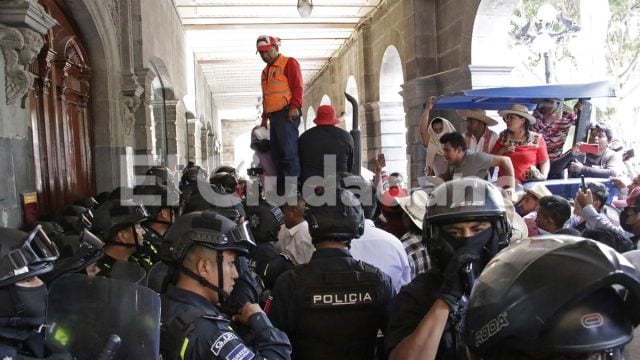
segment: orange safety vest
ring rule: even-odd
[[[289,104],[292,97],[292,93],[289,87],[287,78],[284,73],[288,58],[280,54],[274,63],[265,67],[262,72],[261,81],[263,96],[263,112],[270,113],[279,111]]]

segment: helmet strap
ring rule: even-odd
[[[218,293],[218,302],[221,303],[225,302],[229,295],[225,293],[221,284],[219,287],[212,284],[203,277],[197,274],[180,263],[179,267],[181,271],[198,282],[199,284],[212,290]],[[218,271],[219,273],[218,278],[221,283],[222,279],[221,270],[221,262],[217,261],[218,265]]]

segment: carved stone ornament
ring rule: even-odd
[[[132,130],[135,119],[135,113],[141,103],[140,96],[132,94],[133,95],[126,95],[122,97],[123,109],[124,112],[123,117],[125,135],[130,135]]]
[[[25,28],[12,28],[4,26],[0,24],[0,47],[5,61],[6,93],[6,103],[9,105],[15,104],[18,99],[22,99],[27,93],[33,82],[33,78],[28,70],[28,66],[37,56],[44,43],[41,35],[35,31]],[[25,104],[22,104],[23,109]]]

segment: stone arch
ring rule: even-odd
[[[315,122],[314,124],[313,121],[315,118],[316,112],[315,114],[315,109],[311,106],[309,106],[307,110],[307,112],[305,120],[305,129],[309,129],[315,126]]]
[[[392,172],[396,171],[405,174],[405,178],[409,178],[407,171],[406,134],[405,115],[404,110],[403,99],[399,92],[402,91],[401,85],[404,83],[404,78],[401,58],[395,46],[391,45],[386,48],[380,65],[379,92],[379,101],[378,105],[380,120],[380,143],[381,151],[385,154],[387,167],[387,171]]]
[[[319,105],[331,105],[332,103],[331,98],[326,94],[325,93],[322,97]]]
[[[349,131],[353,129],[353,124],[352,120],[354,109],[350,102],[345,100],[345,109],[343,118],[345,122],[344,126],[346,131]],[[352,96],[359,102],[358,86],[356,81],[353,75],[349,75],[345,89],[345,93],[346,93]]]

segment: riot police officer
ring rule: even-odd
[[[621,255],[611,248],[593,240],[563,235],[549,235],[520,240],[496,256],[481,274],[472,292],[465,320],[465,331],[469,348],[486,360],[529,359],[585,359],[624,360],[623,349],[633,338],[633,330],[640,322],[640,273]],[[627,359],[638,359],[637,353]]]
[[[338,187],[318,187],[307,201],[308,207],[306,215],[312,240],[316,249],[309,262],[283,274],[277,279],[273,292],[273,301],[269,315],[275,325],[289,334],[293,347],[293,359],[374,359],[378,331],[385,328],[388,314],[388,305],[393,295],[390,277],[373,266],[352,258],[348,249],[351,240],[360,236],[364,230],[364,217],[362,208],[352,192]],[[319,198],[326,197],[328,201],[323,205],[314,206]]]
[[[230,220],[211,211],[189,213],[180,217],[166,235],[165,240],[171,242],[170,253],[178,273],[175,286],[162,295],[161,351],[164,359],[229,359],[233,358],[272,359],[289,359],[291,347],[287,336],[273,326],[267,317],[257,304],[246,303],[232,319],[249,327],[253,338],[246,342],[231,326],[229,319],[221,313],[219,306],[226,301],[238,275],[234,262],[237,254],[248,252],[244,243],[251,239],[245,227],[237,225]]]
[[[44,336],[44,328],[47,303],[47,287],[38,276],[46,273],[52,270],[54,261],[58,258],[59,252],[56,246],[47,236],[39,224],[30,233],[8,228],[0,228],[0,359],[72,359],[68,354],[51,354],[50,348],[45,345]]]
[[[163,237],[174,221],[178,210],[179,194],[176,190],[172,191],[166,185],[142,185],[136,186],[133,190],[134,196],[143,196],[142,201],[149,214],[148,219],[140,224],[144,230],[143,241],[140,249],[133,256],[136,258],[140,258],[139,263],[150,264],[154,264],[162,260],[159,252]]]
[[[399,292],[392,304],[389,326],[385,338],[386,347],[390,352],[390,359],[458,359],[466,357],[466,347],[462,338],[462,322],[473,280],[497,252],[507,246],[512,227],[508,222],[505,204],[510,205],[496,186],[478,178],[466,178],[446,182],[435,188],[427,203],[423,226],[423,240],[426,244],[433,268],[419,275]]]
[[[130,200],[108,200],[96,210],[91,230],[95,234],[105,242],[104,251],[104,256],[93,266],[86,271],[92,275],[105,276],[110,276],[114,263],[119,260],[136,262],[136,259],[130,258],[141,246],[143,239],[144,231],[140,224],[148,219],[149,215],[145,207]],[[153,264],[147,259],[138,264],[143,268],[147,269]]]

